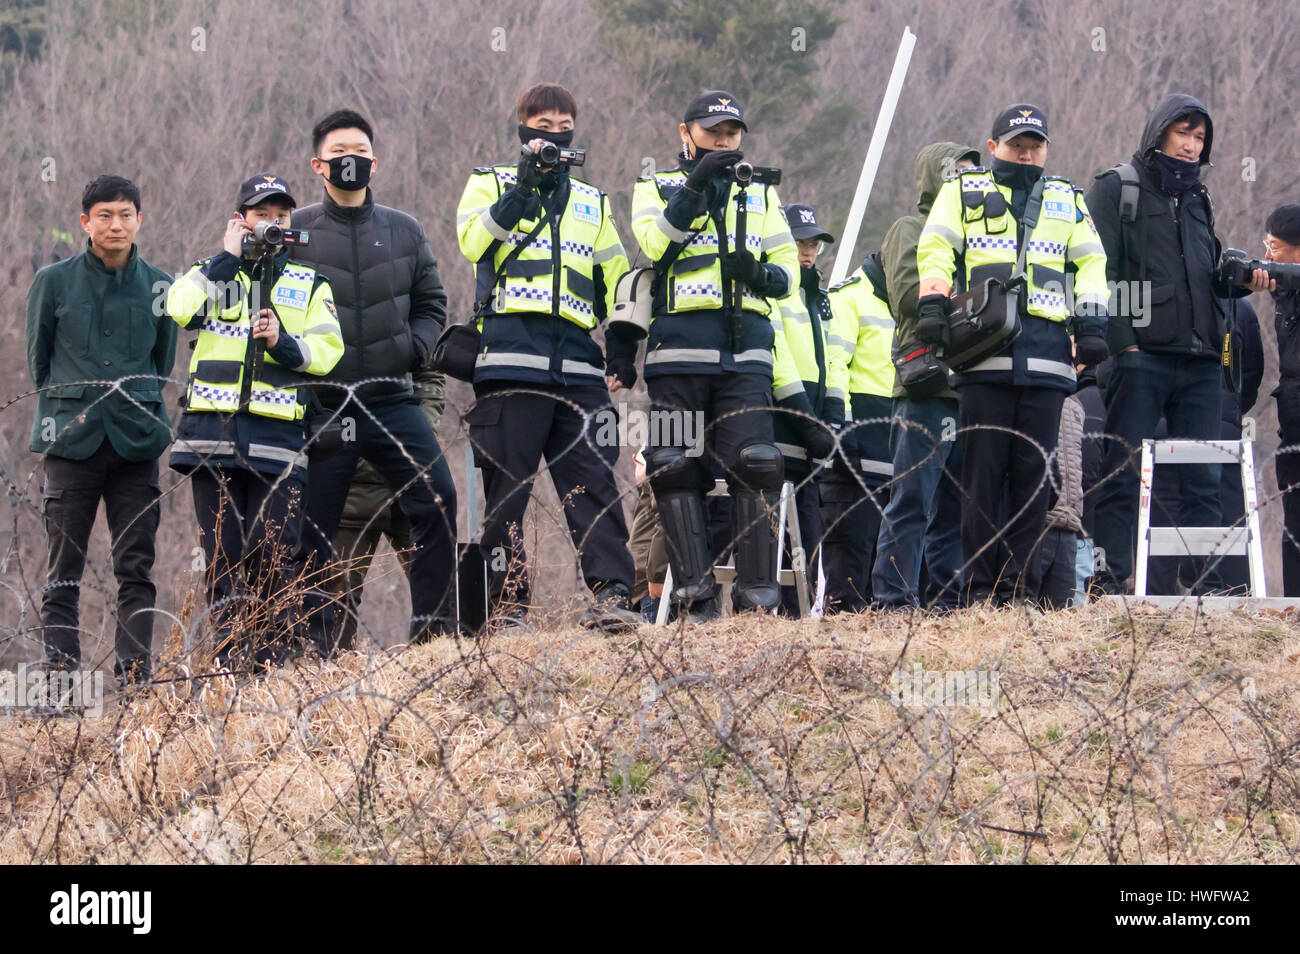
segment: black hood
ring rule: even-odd
[[[1206,123],[1206,133],[1204,145],[1199,160],[1201,166],[1209,165],[1213,138],[1213,124],[1207,109],[1199,100],[1189,94],[1175,93],[1167,96],[1150,113],[1143,131],[1137,157],[1145,161],[1150,159],[1151,153],[1157,149],[1161,143],[1165,131],[1179,116],[1195,111],[1203,115]]]

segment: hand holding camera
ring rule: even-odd
[[[254,339],[265,339],[268,349],[274,348],[278,342],[280,325],[274,311],[270,308],[264,308],[253,317],[251,324]]]
[[[695,167],[688,175],[684,186],[687,190],[698,193],[702,192],[708,183],[712,179],[719,173],[743,159],[743,153],[738,150],[722,150],[720,151],[710,151],[700,158]]]
[[[1232,248],[1224,250],[1220,265],[1220,277],[1229,284],[1249,288],[1255,291],[1279,291],[1300,290],[1300,265],[1280,262],[1249,259],[1244,251]]]

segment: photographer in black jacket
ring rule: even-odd
[[[1132,160],[1098,176],[1086,198],[1107,255],[1107,278],[1114,288],[1107,337],[1115,366],[1108,394],[1107,445],[1096,511],[1096,544],[1105,550],[1107,569],[1099,581],[1106,592],[1122,593],[1133,570],[1138,484],[1137,466],[1142,439],[1153,438],[1162,415],[1167,421],[1170,438],[1211,440],[1219,437],[1221,371],[1224,313],[1220,297],[1243,297],[1248,291],[1230,288],[1218,279],[1220,244],[1215,234],[1210,196],[1200,181],[1201,168],[1210,162],[1214,126],[1204,105],[1188,94],[1171,94],[1152,110]],[[1185,464],[1179,466],[1181,526],[1217,526],[1219,464]],[[1212,571],[1197,581],[1199,592],[1219,585]]]
[[[309,231],[310,242],[296,250],[296,257],[319,271],[331,284],[345,347],[344,355],[316,393],[343,426],[343,449],[331,456],[314,455],[309,470],[304,546],[313,554],[316,574],[308,600],[310,634],[323,655],[334,651],[336,611],[330,603],[327,567],[338,557],[332,547],[358,458],[370,461],[399,499],[402,510],[411,523],[416,551],[412,564],[410,637],[413,642],[454,631],[450,586],[455,569],[456,495],[451,476],[432,429],[412,389],[409,373],[426,365],[446,318],[446,296],[425,232],[411,215],[376,204],[368,184],[375,169],[372,128],[362,116],[347,109],[326,115],[313,129],[312,170],[326,181],[323,201],[295,212],[292,227]]]
[[[1277,401],[1280,444],[1276,462],[1277,485],[1282,492],[1285,526],[1282,545],[1284,596],[1300,596],[1300,290],[1273,290],[1275,332],[1278,351],[1279,383],[1273,394]],[[1300,266],[1300,205],[1285,205],[1276,209],[1267,219],[1265,244],[1267,261]]]

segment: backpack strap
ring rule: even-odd
[[[1136,222],[1140,196],[1140,181],[1135,167],[1130,163],[1119,163],[1111,170],[1117,174],[1121,181],[1121,190],[1119,204],[1120,217],[1122,222],[1130,225]]]
[[[868,254],[862,265],[862,270],[872,285],[875,295],[890,306],[886,278],[879,251]]]

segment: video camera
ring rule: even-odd
[[[252,234],[244,236],[242,244],[242,252],[245,257],[254,258],[268,254],[273,254],[283,246],[304,246],[308,244],[308,231],[285,228],[274,223],[263,221],[252,225]]]
[[[532,155],[538,168],[549,167],[562,163],[573,166],[584,166],[586,150],[562,147],[550,142],[545,142],[535,153],[526,145],[523,150],[526,154]]]
[[[779,185],[781,181],[781,169],[773,167],[757,166],[742,160],[729,167],[728,171],[733,181],[743,187],[751,184],[774,185]]]
[[[1262,269],[1268,273],[1269,278],[1275,280],[1279,291],[1300,290],[1300,264],[1283,263],[1250,259],[1244,251],[1236,249],[1226,249],[1223,253],[1219,269],[1221,277],[1230,284],[1245,287],[1251,284],[1253,270]]]

